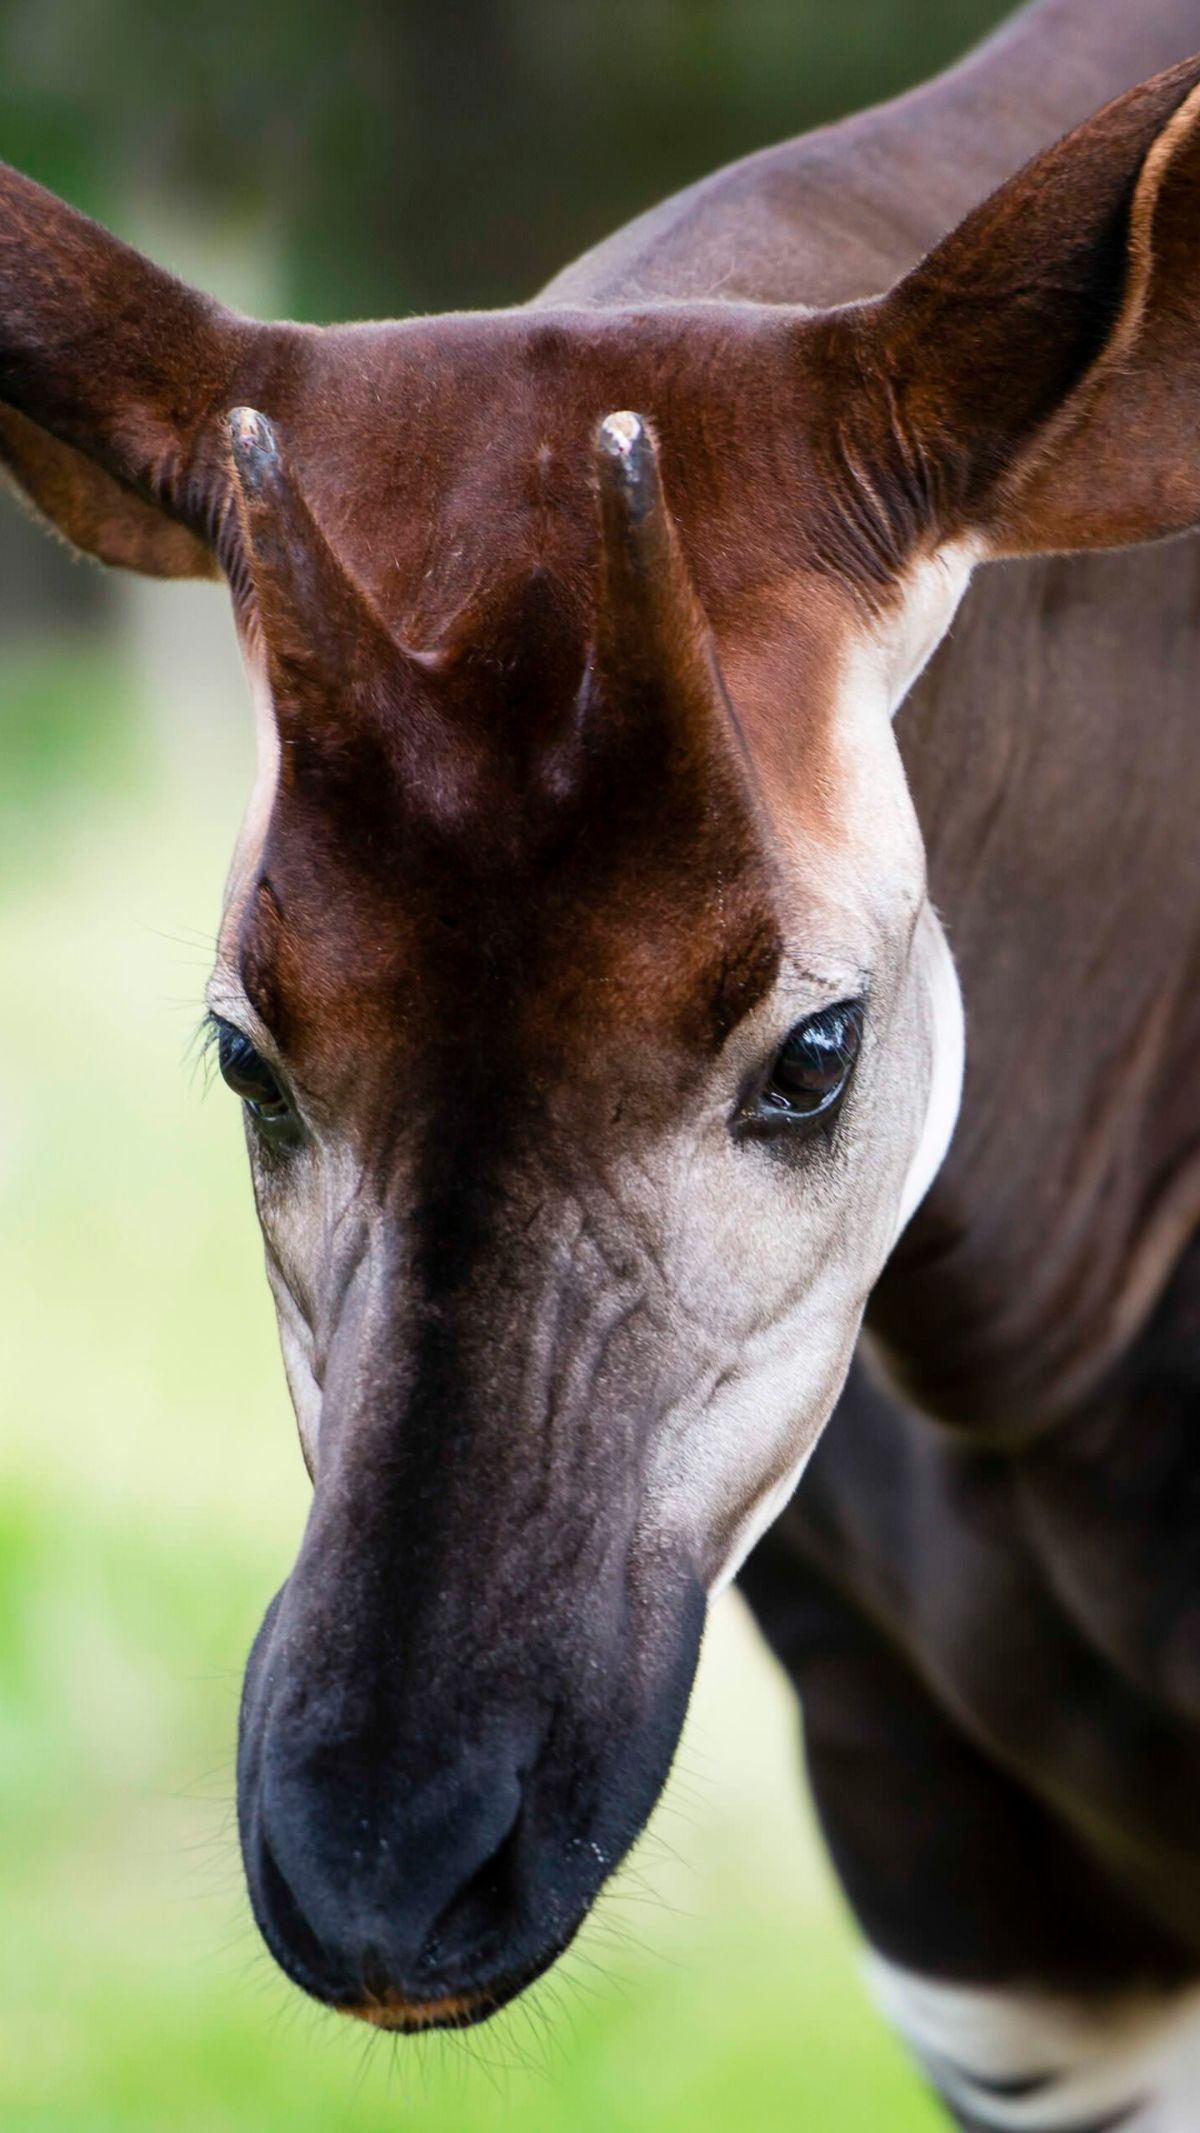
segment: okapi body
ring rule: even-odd
[[[956,71],[894,104],[734,167],[636,222],[516,311],[327,329],[256,325],[212,306],[14,173],[0,177],[0,445],[17,486],[79,547],[136,569],[227,577],[256,702],[261,769],[236,852],[210,999],[221,1071],[243,1100],[255,1189],[314,1502],[300,1552],[250,1657],[238,1760],[243,1851],[256,1918],[283,1968],[317,1998],[395,2030],[481,2020],[555,1960],[645,1822],[675,1750],[710,1595],[734,1573],[801,1695],[811,1778],[835,1863],[871,1946],[881,1997],[963,2127],[1186,2133],[1200,2124],[1200,1484],[1192,1440],[1200,1382],[1200,837],[1200,548],[1200,454],[1200,34],[1200,0],[1042,0]]]

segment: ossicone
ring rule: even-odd
[[[406,672],[406,657],[366,592],[336,555],[300,490],[274,422],[255,407],[237,406],[228,413],[227,423],[240,541],[229,575],[245,634],[262,642],[279,716],[298,715],[310,733],[334,719],[343,738],[365,679],[394,681]]]
[[[677,527],[665,495],[658,444],[645,416],[624,409],[605,416],[595,435],[595,466],[600,508],[600,552],[591,678],[611,717],[632,719],[643,736],[657,718],[692,752],[702,737],[707,748],[718,728],[726,733],[732,724],[712,634],[691,577]]]

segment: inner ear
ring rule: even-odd
[[[227,501],[228,468],[217,423],[238,372],[267,359],[275,329],[261,329],[184,284],[32,181],[0,163],[0,464],[38,512],[74,546],[105,561],[157,575],[214,575],[208,549],[219,540]]]
[[[184,526],[148,502],[82,452],[61,441],[15,409],[0,405],[0,466],[18,496],[50,531],[59,534],[75,549],[108,564],[159,577],[217,578],[220,573],[211,549]]]
[[[1200,374],[1200,277],[1195,243],[1200,194],[1200,61],[1192,59],[1119,98],[1024,168],[971,214],[884,298],[831,316],[865,389],[858,457],[872,473],[869,499],[899,547],[911,532],[933,542],[971,533],[992,557],[1116,547],[1182,533],[1200,523],[1200,461],[1190,446]]]

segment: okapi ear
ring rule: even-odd
[[[1124,95],[1021,171],[974,212],[887,296],[861,315],[868,339],[859,354],[886,383],[893,463],[943,534],[972,532],[990,557],[1115,547],[1180,533],[1200,523],[1200,64],[1193,59]]]
[[[219,577],[214,553],[202,540],[74,448],[63,443],[12,408],[0,405],[0,470],[42,521],[74,548],[105,563],[160,577]]]
[[[215,553],[228,491],[223,425],[211,418],[230,404],[235,373],[256,329],[179,282],[33,182],[0,164],[0,468],[41,515],[74,546],[107,562],[162,576],[218,575]]]

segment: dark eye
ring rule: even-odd
[[[810,1120],[832,1110],[844,1092],[860,1048],[863,1025],[863,1007],[860,1001],[845,1001],[806,1018],[792,1029],[773,1061],[769,1074],[753,1098],[746,1116],[765,1124]]]
[[[216,1045],[219,1069],[225,1082],[243,1101],[258,1125],[277,1137],[283,1129],[290,1129],[295,1121],[293,1110],[273,1071],[248,1038],[234,1026],[218,1019]]]

